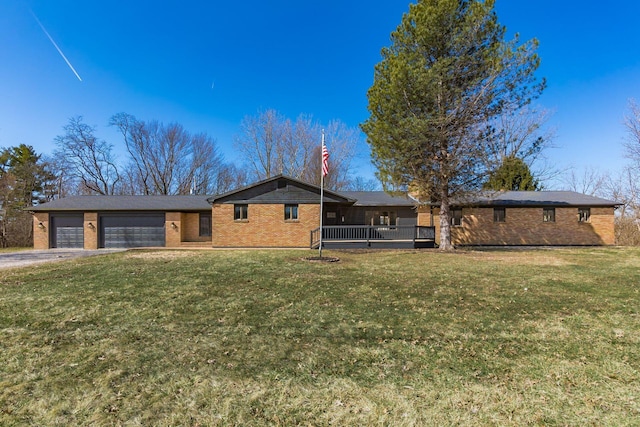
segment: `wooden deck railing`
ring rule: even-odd
[[[435,241],[435,227],[421,226],[382,226],[352,225],[350,226],[324,226],[322,238],[323,243],[364,243],[369,247],[371,242],[406,242],[427,241]],[[318,248],[320,241],[320,229],[316,227],[311,233],[310,245],[312,249]]]

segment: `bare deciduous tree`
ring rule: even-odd
[[[626,157],[632,161],[632,167],[636,169],[640,169],[640,106],[633,100],[629,100],[629,106],[630,114],[626,115],[624,121],[624,125],[627,131],[627,137],[625,145],[626,153]]]
[[[112,145],[94,136],[95,128],[83,123],[82,115],[70,119],[68,124],[63,127],[65,133],[55,138],[58,149],[54,152],[54,156],[66,162],[65,169],[69,171],[72,177],[79,181],[81,188],[81,192],[87,192],[95,194],[110,195],[117,193],[121,177],[112,152]]]
[[[633,100],[629,100],[629,112],[625,117],[623,123],[627,131],[627,136],[625,142],[625,155],[630,161],[623,169],[616,174],[608,177],[605,186],[605,195],[620,204],[616,218],[616,243],[620,245],[640,245],[640,106]]]
[[[273,109],[260,112],[257,116],[246,116],[241,123],[241,134],[235,138],[236,147],[240,151],[257,179],[264,179],[284,172],[284,165],[283,154],[285,143],[285,128],[289,122]]]
[[[352,179],[352,162],[355,155],[355,151],[360,132],[356,129],[347,127],[342,121],[334,120],[328,123],[324,130],[325,134],[325,140],[330,154],[329,161],[329,173],[325,178],[325,187],[330,189],[337,190],[346,189],[350,186]],[[320,185],[321,181],[321,147],[317,141],[317,136],[316,141],[312,148],[311,163],[303,170],[302,179],[313,184]],[[320,129],[316,125],[314,129]]]
[[[126,169],[126,191],[135,194],[160,194],[164,195],[179,194],[208,194],[216,192],[216,176],[225,166],[213,139],[205,134],[192,134],[176,123],[164,124],[156,121],[144,122],[125,112],[112,116],[110,124],[116,126],[123,136],[131,161]]]
[[[368,179],[361,176],[357,176],[351,180],[346,190],[353,191],[381,191],[381,183],[374,179]]]
[[[504,160],[516,158],[522,160],[528,167],[538,182],[557,177],[560,173],[549,161],[544,152],[553,147],[553,141],[555,137],[555,130],[547,125],[551,115],[547,109],[537,109],[531,106],[526,106],[520,110],[507,108],[504,112],[495,119],[487,134],[487,142],[485,163],[487,170],[494,171],[502,165]]]
[[[241,126],[241,134],[235,137],[236,148],[243,155],[253,179],[264,179],[281,173],[319,186],[321,179],[321,135],[323,127],[309,116],[301,115],[293,122],[274,110],[260,111],[257,116],[248,116],[243,119]],[[351,179],[352,161],[360,134],[357,129],[348,128],[344,123],[336,120],[329,123],[325,129],[326,143],[330,153],[330,173],[325,179],[325,186],[335,190],[347,188]]]
[[[606,176],[596,168],[592,167],[585,167],[580,171],[576,171],[576,169],[572,169],[565,174],[563,181],[563,189],[594,196],[603,194],[606,180]]]

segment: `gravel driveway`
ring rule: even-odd
[[[104,249],[94,250],[72,249],[51,249],[47,250],[30,250],[2,253],[0,253],[0,269],[9,268],[24,267],[36,264],[66,260],[84,257],[100,255],[123,251],[127,249]]]

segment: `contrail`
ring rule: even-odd
[[[31,11],[32,15],[43,31],[57,50],[62,57],[78,79],[79,81],[83,81],[79,75],[70,62],[56,43],[42,24],[33,11]]]

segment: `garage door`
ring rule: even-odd
[[[100,215],[100,246],[106,248],[156,247],[161,246],[165,246],[165,218],[164,214],[119,214],[115,215]]]
[[[52,214],[50,218],[50,228],[51,232],[50,239],[50,244],[51,248],[84,248],[83,218],[83,214]]]

